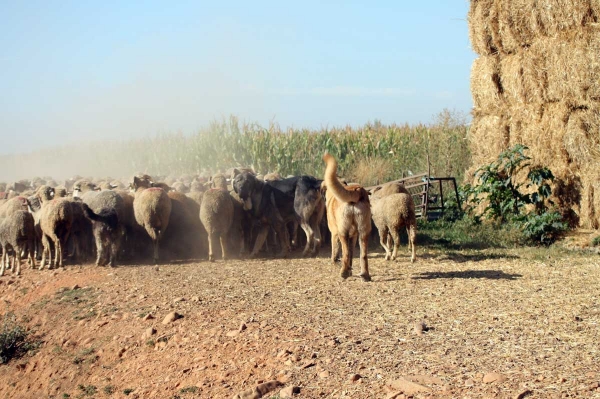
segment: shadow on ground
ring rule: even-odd
[[[515,280],[523,276],[519,274],[509,274],[499,270],[467,270],[465,271],[435,272],[426,272],[420,273],[411,277],[413,279],[487,279],[498,280],[502,279],[507,280]]]

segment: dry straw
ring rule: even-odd
[[[468,13],[469,31],[470,40],[474,51],[479,54],[486,55],[494,54],[499,51],[495,46],[493,33],[498,32],[498,19],[495,11],[494,0],[472,0],[470,9]]]
[[[473,101],[475,110],[485,110],[486,113],[497,113],[504,107],[503,100],[503,91],[500,75],[499,56],[481,56],[474,61],[471,72],[471,90],[473,94]]]
[[[600,228],[600,0],[498,0],[494,1],[472,1],[469,14],[470,32],[474,50],[481,55],[473,64],[471,82],[474,105],[474,118],[469,136],[471,145],[473,165],[469,170],[470,174],[480,166],[494,160],[501,151],[517,143],[528,145],[533,164],[549,167],[557,178],[555,185],[559,209],[572,220],[579,220],[582,226]]]
[[[570,114],[563,139],[562,144],[570,160],[580,167],[585,167],[588,165],[598,165],[600,161],[600,105],[593,103],[584,108],[575,110]]]

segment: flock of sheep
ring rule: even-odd
[[[302,227],[306,237],[303,255],[316,255],[327,234],[324,181],[311,176],[290,176],[282,179],[277,173],[261,176],[248,169],[233,169],[225,173],[206,178],[199,176],[164,177],[161,183],[146,174],[138,174],[129,182],[75,177],[60,185],[49,178],[36,178],[30,181],[24,180],[8,185],[0,183],[0,244],[2,252],[0,276],[8,269],[19,275],[23,256],[32,269],[39,261],[39,269],[64,266],[64,257],[73,263],[84,263],[95,255],[96,265],[115,266],[117,261],[151,258],[156,262],[163,258],[204,258],[214,262],[216,249],[220,245],[220,258],[225,259],[247,253],[253,257],[278,248],[284,257],[305,238],[298,238],[298,226]],[[412,197],[400,183],[390,182],[369,191],[372,220],[379,231],[380,241],[386,252],[386,259],[396,259],[400,228],[407,227],[412,262],[415,256],[416,221]],[[339,260],[338,242],[332,244],[332,262]]]

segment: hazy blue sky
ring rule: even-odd
[[[324,126],[357,125],[378,119],[384,122],[410,123],[427,122],[444,107],[468,113],[472,105],[469,89],[470,66],[475,56],[469,45],[466,17],[468,1],[297,1],[144,2],[124,1],[0,1],[0,153],[28,151],[72,140],[81,141],[92,137],[121,138],[172,131],[192,132],[213,120],[233,114],[246,121],[254,121],[267,125],[272,119],[282,126],[318,128]]]

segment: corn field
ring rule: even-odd
[[[346,127],[321,130],[282,130],[276,125],[265,127],[254,124],[242,124],[234,117],[211,125],[191,135],[175,133],[122,141],[109,141],[67,146],[30,153],[3,157],[0,161],[0,179],[7,180],[40,176],[50,176],[61,179],[76,175],[102,177],[127,177],[139,172],[157,175],[207,174],[225,170],[233,166],[249,166],[259,173],[278,172],[283,176],[291,174],[309,174],[322,177],[324,166],[321,157],[327,151],[335,156],[339,164],[339,175],[352,179],[363,184],[372,184],[401,177],[410,172],[417,173],[427,171],[427,155],[429,155],[432,176],[455,176],[461,181],[465,171],[470,165],[470,154],[466,140],[467,128],[466,123],[456,123],[448,113],[442,113],[438,121],[430,125],[386,125],[376,122],[357,128]]]

